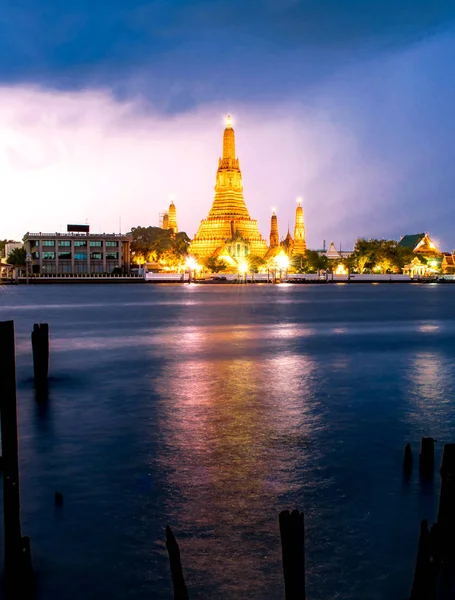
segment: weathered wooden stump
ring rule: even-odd
[[[405,473],[405,474],[409,474],[412,470],[413,464],[413,460],[411,447],[409,441],[405,446],[404,452],[403,469]]]
[[[34,383],[37,394],[41,396],[46,394],[48,387],[49,359],[49,328],[48,324],[34,324],[34,327],[31,336],[33,356],[34,376]]]
[[[419,459],[420,466],[420,470],[422,477],[426,478],[430,478],[433,476],[434,468],[434,439],[430,437],[422,437],[421,442],[421,449]]]
[[[455,444],[445,444],[443,454],[440,471],[441,479],[441,485],[437,525],[441,568],[439,579],[438,592],[439,593],[438,600],[446,600],[455,598]]]
[[[285,588],[285,600],[306,600],[305,571],[305,544],[304,513],[294,509],[291,513],[288,511],[282,511],[279,515],[279,521],[282,550],[283,569]]]
[[[189,600],[188,591],[184,579],[180,555],[180,550],[175,537],[170,527],[166,526],[166,547],[168,551],[170,563],[171,574],[174,592],[174,600]]]
[[[20,512],[18,450],[16,391],[14,321],[0,322],[0,409],[3,467],[3,494],[5,583],[7,597],[16,598],[27,598],[33,590],[33,574],[31,565],[30,544],[29,538],[23,538],[21,534]]]
[[[414,578],[410,600],[436,600],[436,575],[437,575],[433,561],[433,556],[431,538],[427,520],[421,521],[421,529],[415,568]]]

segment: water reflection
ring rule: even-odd
[[[175,360],[169,363],[155,383],[161,399],[159,419],[165,445],[160,449],[160,467],[169,474],[169,487],[173,492],[168,510],[182,537],[182,551],[194,571],[192,580],[205,581],[210,572],[223,598],[235,597],[229,590],[242,588],[244,597],[260,597],[266,588],[278,597],[282,594],[277,515],[282,497],[299,488],[295,468],[305,464],[305,448],[322,419],[314,400],[315,364],[309,357],[277,349],[273,337],[264,343],[253,327],[214,329],[193,327],[181,333],[182,344]],[[268,558],[264,557],[264,547],[270,547]],[[283,330],[291,334],[290,326]],[[191,348],[186,343],[191,338]],[[184,539],[191,532],[193,537]]]
[[[443,406],[447,401],[445,397],[447,377],[448,374],[442,358],[437,352],[423,351],[417,354],[410,364],[408,374],[408,378],[410,386],[409,391],[409,396],[411,407],[409,415],[412,420],[416,420],[420,423],[426,423],[427,428],[431,426],[431,422],[439,419],[441,410]],[[424,435],[431,435],[430,432]]]

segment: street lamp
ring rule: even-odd
[[[244,283],[246,283],[246,276],[248,268],[247,262],[243,261],[240,263],[239,264],[239,272],[243,275]]]
[[[199,266],[196,261],[193,257],[189,256],[187,259],[185,264],[189,271],[189,278],[188,282],[191,283],[192,279],[192,271],[197,269]]]
[[[27,253],[26,256],[26,284],[30,283],[29,282],[29,266],[32,261],[32,258],[30,253]]]
[[[287,270],[289,266],[289,259],[285,254],[281,254],[277,256],[276,261],[280,271],[280,281],[281,283],[282,275],[282,270]]]

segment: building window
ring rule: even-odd
[[[93,273],[100,273],[104,272],[103,264],[101,263],[92,263],[90,267],[90,271]]]
[[[106,252],[106,259],[109,260],[118,260],[119,254],[118,252]]]
[[[72,273],[72,266],[71,261],[67,261],[63,260],[64,261],[59,261],[59,272],[64,273]]]
[[[106,272],[108,273],[112,273],[114,269],[120,268],[118,262],[110,262],[108,261],[106,265]]]
[[[103,258],[103,253],[101,252],[91,252],[90,255],[90,259],[93,260],[102,260]]]
[[[82,260],[87,261],[87,253],[75,253],[74,255],[74,259],[77,260]]]
[[[118,247],[118,241],[106,241],[105,243],[106,247]]]
[[[237,256],[240,257],[241,252],[241,248],[240,244],[237,244]]]
[[[62,251],[58,253],[59,259],[71,259],[71,251]]]
[[[59,240],[58,242],[58,246],[62,247],[70,247],[71,245],[71,241],[67,240]]]
[[[56,273],[56,267],[55,263],[49,263],[43,265],[43,273]]]
[[[229,244],[228,249],[228,253],[231,254],[231,247]]]
[[[85,240],[75,240],[74,242],[74,246],[77,247],[87,247],[87,241]]]
[[[39,240],[30,240],[30,246],[33,247],[39,247]]]
[[[74,270],[75,273],[87,273],[88,271],[88,266],[87,262],[78,262],[80,263],[75,263]],[[85,257],[86,259],[86,254]]]
[[[54,247],[55,245],[55,240],[43,240],[42,243],[43,247]]]
[[[55,252],[46,251],[48,252],[42,252],[42,258],[45,260],[55,260]]]
[[[33,252],[32,253],[32,259],[35,259],[33,260],[39,259],[39,252],[37,251]]]
[[[245,246],[244,249],[244,255],[247,256],[248,256],[249,251],[248,246]]]
[[[90,242],[90,246],[93,247],[102,247],[102,241],[98,240],[91,240]]]

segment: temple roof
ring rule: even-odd
[[[414,250],[418,243],[425,237],[425,233],[420,233],[418,234],[409,234],[402,237],[398,245],[401,247],[406,248],[410,248]]]

